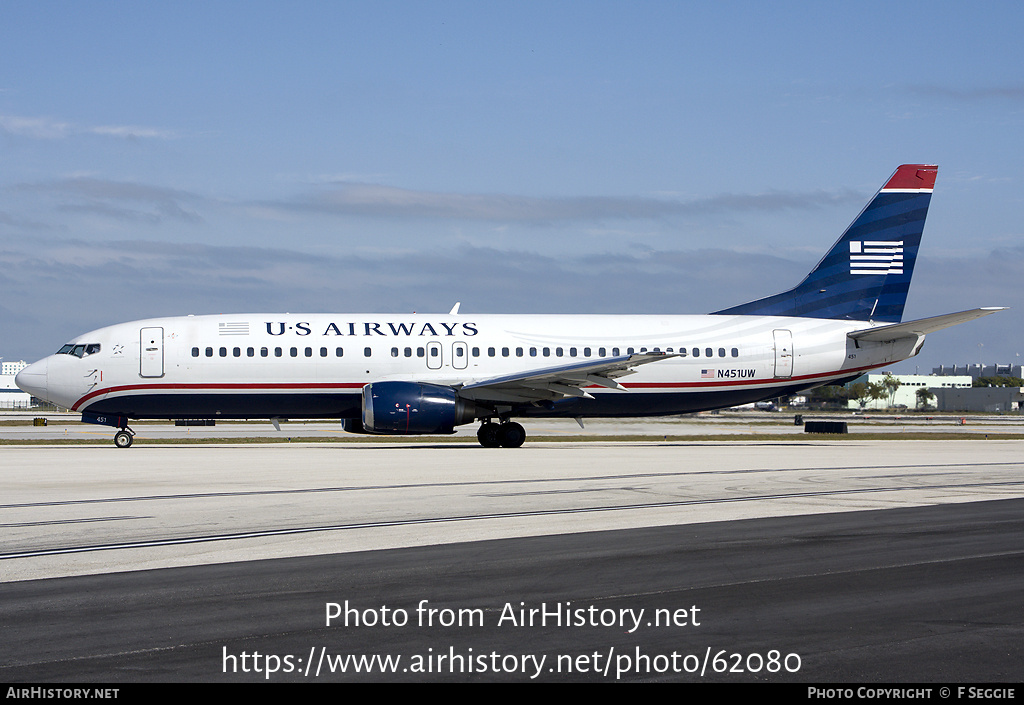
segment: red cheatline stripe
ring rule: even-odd
[[[361,389],[366,383],[358,383],[259,383],[195,384],[152,384],[126,385],[94,390],[77,401],[71,408],[77,411],[86,402],[98,396],[128,391],[173,391],[177,390],[216,391],[249,391],[272,390],[303,391]],[[884,365],[876,365],[784,378],[769,378],[742,380],[731,379],[718,381],[676,382],[658,382],[622,384],[628,389],[682,389],[736,387],[747,387],[755,385],[780,385],[809,380],[848,375],[874,369]],[[591,385],[587,388],[601,389],[598,385]]]

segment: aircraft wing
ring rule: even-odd
[[[615,379],[635,373],[634,367],[678,356],[670,353],[650,352],[599,359],[585,362],[546,368],[470,382],[459,388],[459,394],[462,398],[494,402],[524,403],[575,397],[593,398],[583,388],[593,385],[626,391]]]
[[[1005,307],[986,307],[955,313],[948,314],[902,323],[881,326],[848,333],[848,337],[855,340],[881,342],[894,340],[906,337],[915,337],[936,331],[985,316],[1005,309]]]

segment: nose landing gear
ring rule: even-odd
[[[126,448],[132,445],[134,437],[134,432],[126,426],[115,434],[114,439],[115,445],[119,448]]]
[[[478,440],[483,447],[490,448],[504,447],[509,448],[516,448],[522,446],[526,437],[525,428],[516,422],[506,421],[499,424],[486,420],[481,426],[477,434]]]
[[[128,427],[128,416],[99,414],[88,412],[82,412],[82,422],[110,426],[120,429],[114,436],[114,442],[117,448],[126,448],[132,445],[134,438],[135,432]]]

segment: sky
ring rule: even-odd
[[[1014,2],[528,2],[258,2],[73,2],[0,0],[0,356],[7,360],[42,358],[81,333],[110,324],[156,316],[240,312],[446,312],[459,300],[462,313],[706,313],[781,291],[802,279],[900,163],[939,164],[938,176],[904,320],[984,306],[1009,306],[1013,309],[930,336],[921,355],[892,368],[904,374],[952,363],[1020,363],[1024,347],[1024,239],[1021,158],[1024,141],[1024,3]]]

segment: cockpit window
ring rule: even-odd
[[[56,354],[69,354],[80,358],[100,352],[101,344],[65,344]]]

